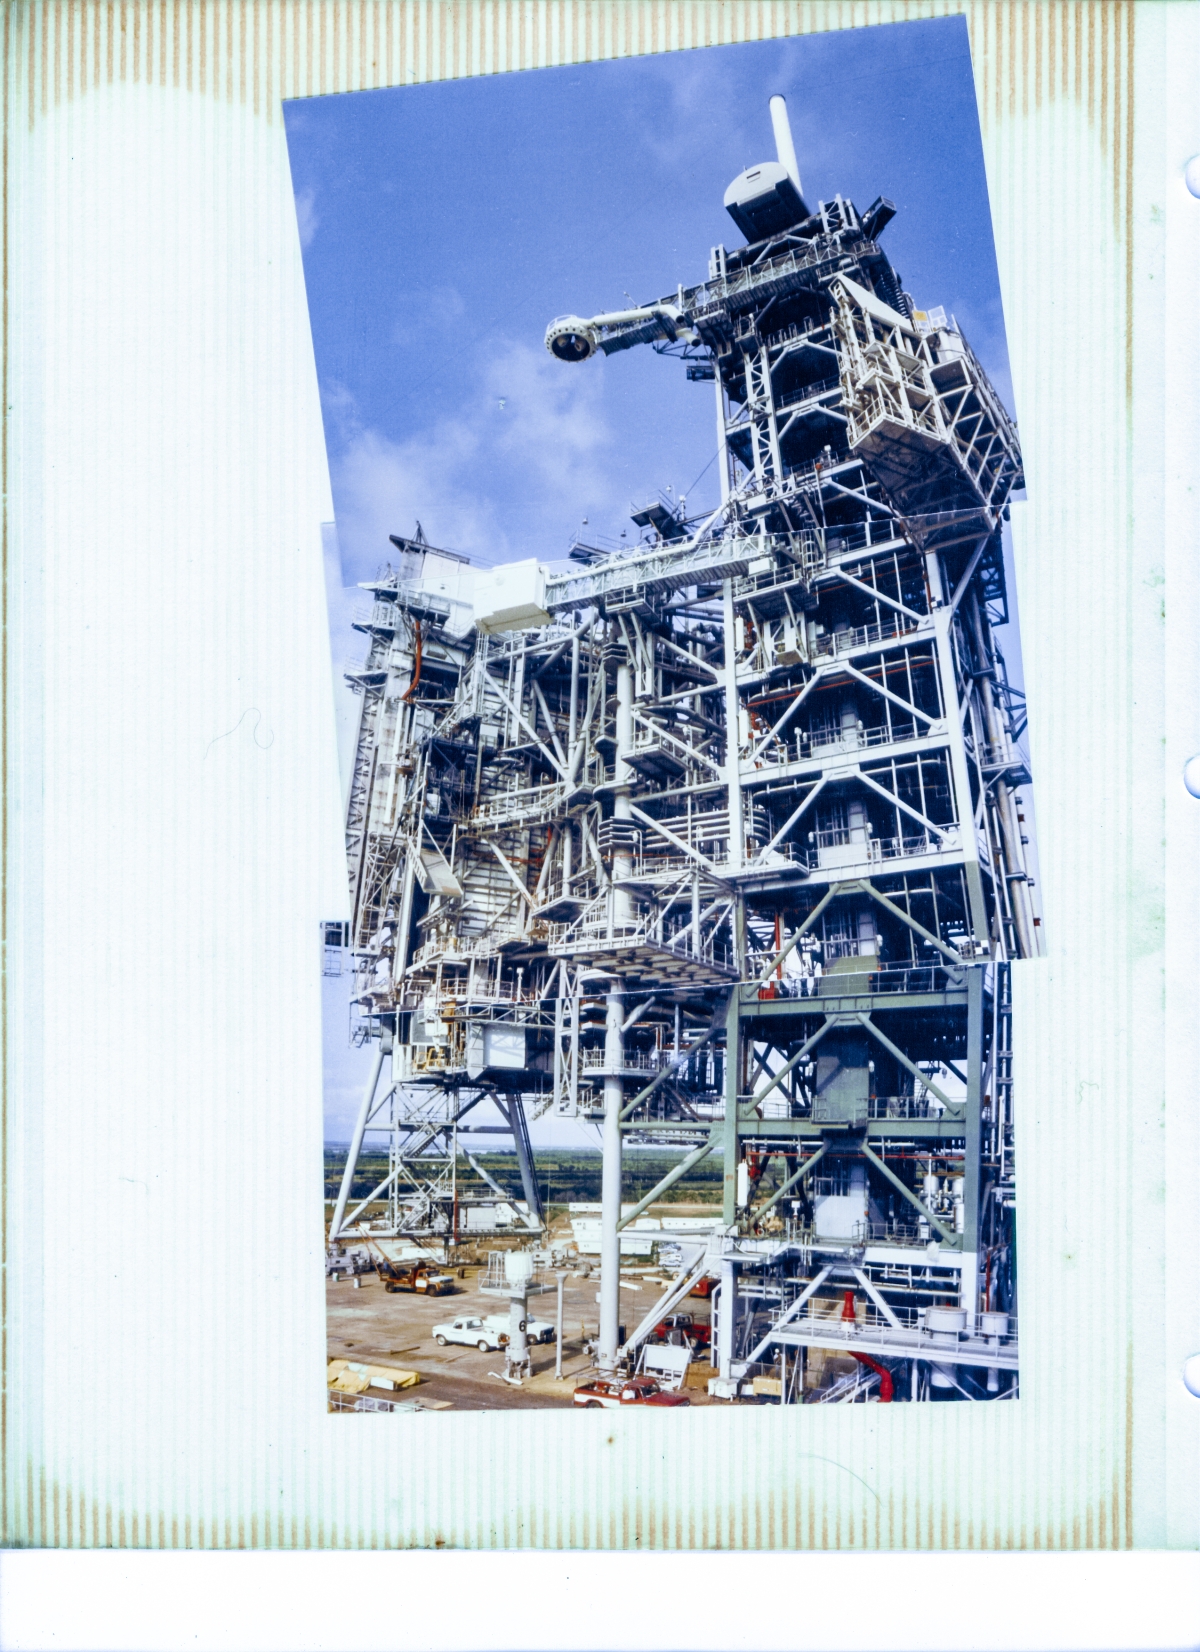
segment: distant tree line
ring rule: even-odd
[[[601,1153],[551,1149],[535,1152],[536,1171],[545,1203],[599,1202],[601,1194]],[[652,1189],[684,1154],[632,1151],[624,1156],[623,1198],[632,1203]],[[665,1202],[710,1204],[719,1202],[723,1171],[721,1159],[714,1157],[702,1162],[666,1192]],[[352,1198],[363,1198],[384,1179],[389,1166],[386,1152],[360,1155],[352,1187]],[[478,1154],[497,1181],[520,1198],[521,1178],[515,1154],[511,1151]],[[347,1156],[346,1146],[330,1146],[325,1149],[325,1197],[332,1200],[337,1195]],[[489,1194],[493,1191],[467,1165],[459,1163],[458,1187],[463,1194]]]

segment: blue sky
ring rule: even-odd
[[[590,314],[661,296],[705,276],[711,246],[744,244],[721,204],[727,184],[744,168],[775,156],[767,99],[786,95],[806,199],[848,196],[862,209],[882,193],[899,209],[881,240],[919,307],[952,311],[1011,409],[1011,386],[965,20],[950,18],[628,60],[288,102],[285,116],[337,523],[327,560],[335,678],[360,658],[363,640],[348,628],[355,586],[387,560],[389,532],[411,533],[418,518],[431,541],[487,564],[531,556],[557,561],[586,517],[590,533],[618,537],[634,502],[669,484],[697,509],[718,498],[713,385],[687,382],[682,364],[641,349],[567,368],[543,349],[545,325],[559,313]],[[328,1138],[345,1140],[353,1115],[361,1052],[327,1051]],[[344,761],[352,738],[354,704],[339,685],[339,727]],[[1019,680],[1014,637],[1006,645]]]
[[[862,208],[882,192],[899,207],[882,240],[919,306],[953,310],[1007,400],[1011,391],[965,22],[954,18],[661,56],[291,102],[285,114],[346,584],[374,573],[393,531],[409,532],[419,517],[431,539],[482,561],[561,557],[583,516],[601,534],[626,528],[630,501],[667,484],[688,490],[716,450],[712,385],[687,383],[682,365],[640,349],[573,370],[554,362],[541,343],[550,318],[639,303],[705,277],[710,246],[743,244],[721,203],[726,186],[741,169],[774,155],[767,101],[774,90],[786,94],[807,198],[849,195]],[[711,466],[693,496],[698,507],[717,491]]]

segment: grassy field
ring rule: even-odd
[[[538,1181],[546,1205],[599,1201],[601,1194],[601,1154],[594,1152],[548,1148],[535,1154]],[[623,1198],[634,1202],[650,1190],[685,1155],[633,1150],[624,1155]],[[663,1202],[710,1205],[720,1203],[722,1176],[721,1158],[713,1155],[668,1189]],[[520,1173],[514,1152],[475,1154],[500,1184],[518,1198],[522,1197]],[[383,1180],[388,1168],[386,1155],[360,1156],[351,1197],[362,1198]],[[336,1198],[346,1159],[345,1147],[327,1147],[325,1153],[325,1198]],[[492,1190],[466,1166],[459,1164],[459,1191],[487,1193]]]

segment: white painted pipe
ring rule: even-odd
[[[624,999],[615,980],[607,996],[604,1094],[605,1110],[603,1126],[599,1359],[600,1369],[608,1375],[616,1372],[619,1345],[620,1237],[618,1225],[621,1213],[622,1141],[619,1116],[625,1099],[620,1072],[623,1062]]]
[[[372,1065],[371,1071],[365,1088],[348,1153],[342,1181],[330,1228],[329,1237],[331,1241],[337,1239],[340,1233],[363,1139],[381,1074],[384,1058],[383,1041],[381,1037]]]
[[[557,1275],[557,1315],[555,1380],[562,1380],[563,1324],[564,1283],[565,1275],[561,1271]]]

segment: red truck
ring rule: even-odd
[[[698,1320],[690,1313],[677,1313],[668,1316],[656,1326],[651,1334],[654,1341],[681,1346],[687,1345],[695,1354],[709,1348],[711,1340],[711,1326],[708,1320]]]
[[[573,1403],[584,1408],[623,1408],[633,1405],[649,1405],[663,1407],[691,1406],[687,1396],[663,1390],[656,1381],[642,1375],[629,1378],[613,1380],[597,1378],[576,1388],[573,1395]]]

